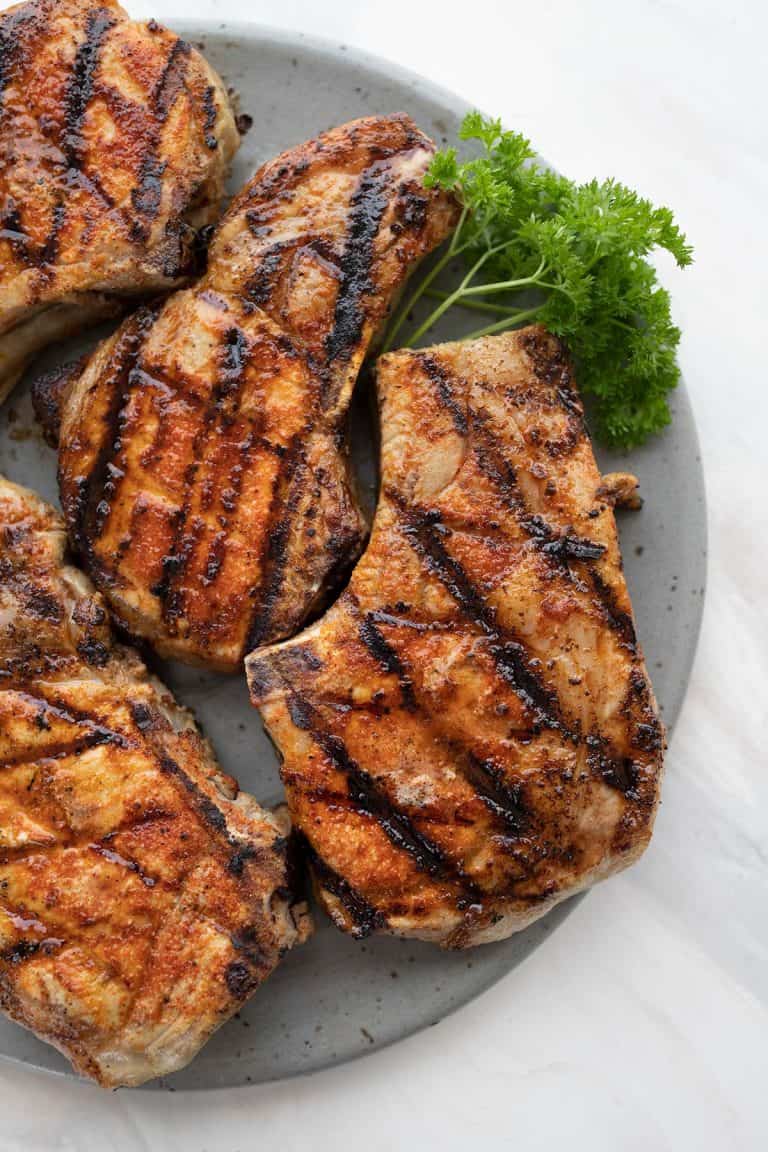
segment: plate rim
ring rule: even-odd
[[[160,18],[161,25],[193,44],[202,42],[204,55],[208,39],[249,41],[288,49],[300,47],[330,62],[346,60],[390,83],[400,84],[441,105],[458,117],[477,106],[454,91],[389,58],[345,42],[260,21],[179,18]],[[279,1072],[251,1084],[221,1086],[211,1082],[188,1088],[172,1087],[164,1076],[131,1090],[140,1092],[173,1091],[178,1093],[225,1092],[306,1077],[373,1055],[418,1035],[484,997],[514,969],[509,968],[491,972],[472,997],[446,1007],[435,1021],[419,1023],[406,1033],[378,1042],[374,1046],[327,1059],[312,1067]],[[702,548],[702,593],[692,614],[693,625],[679,693],[673,701],[666,727],[670,745],[689,690],[692,671],[699,648],[708,580],[708,552],[709,524],[706,477],[702,459],[700,438],[693,402],[682,373],[673,397],[677,407],[685,409],[690,429],[698,487],[701,493],[700,528]],[[563,901],[538,922],[543,937],[513,967],[527,963],[534,952],[544,945],[589,893],[588,888]],[[45,1074],[90,1083],[69,1067],[59,1069],[42,1066],[22,1057],[0,1051],[0,1059]]]

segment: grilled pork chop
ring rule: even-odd
[[[90,574],[127,630],[150,640],[163,655],[233,671],[251,648],[295,631],[360,549],[365,529],[348,478],[342,426],[357,373],[371,339],[412,265],[447,235],[455,209],[442,193],[426,191],[422,181],[434,147],[406,116],[396,115],[352,122],[288,152],[264,166],[231,205],[211,246],[207,274],[195,287],[175,294],[164,304],[142,308],[102,345],[63,397],[60,442],[60,491],[71,539]],[[54,413],[58,405],[37,394],[38,407]]]
[[[102,600],[81,573],[63,564],[65,533],[59,516],[33,494],[0,478],[0,1008],[66,1054],[79,1071],[106,1086],[134,1085],[187,1064],[212,1032],[240,1006],[300,935],[287,887],[284,828],[221,772],[191,718],[148,673],[134,652],[113,644]]]
[[[173,287],[191,268],[196,227],[215,218],[226,170],[239,139],[226,93],[219,80],[196,50],[158,25],[131,23],[115,0],[30,0],[0,13],[0,401],[6,396],[30,359],[41,347],[121,310],[127,297],[152,294]]]
[[[339,927],[360,936],[376,929],[460,947],[505,937],[545,913],[553,904],[638,859],[650,837],[660,783],[663,732],[635,633],[611,506],[600,493],[600,480],[566,357],[558,341],[537,327],[509,334],[385,356],[377,364],[382,430],[382,489],[370,543],[342,597],[321,621],[290,641],[252,654],[246,661],[251,693],[282,756],[282,771],[294,825],[304,837],[321,899]]]

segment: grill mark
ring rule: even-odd
[[[261,307],[265,306],[270,302],[275,286],[274,281],[281,268],[284,254],[286,250],[290,251],[296,246],[297,241],[278,243],[268,250],[261,258],[256,272],[251,275],[244,286],[244,293],[252,304]]]
[[[90,11],[86,22],[84,39],[78,46],[64,100],[61,146],[66,167],[66,184],[70,186],[83,181],[91,192],[95,192],[111,205],[96,177],[88,178],[82,174],[85,145],[82,133],[84,120],[92,97],[104,39],[117,22],[113,12],[103,8]],[[24,235],[18,217],[12,230],[15,253],[28,264],[39,266],[43,280],[50,275],[49,267],[57,260],[60,237],[66,221],[67,197],[60,194],[52,210],[51,226],[43,243],[35,251]],[[18,24],[32,17],[23,11],[7,19],[0,31],[0,102],[10,73],[15,51],[21,42],[18,32]]]
[[[67,169],[66,184],[76,183],[83,166],[85,146],[82,131],[87,110],[93,95],[96,74],[99,66],[102,47],[107,34],[117,22],[113,12],[102,8],[89,12],[85,29],[85,38],[78,46],[64,102],[62,148]],[[53,209],[51,227],[33,262],[41,267],[44,279],[51,274],[50,266],[57,260],[60,237],[66,221],[67,209],[67,197],[60,194]]]
[[[310,425],[291,439],[285,456],[283,469],[277,474],[263,537],[261,555],[261,578],[254,592],[254,611],[246,633],[246,648],[251,651],[267,639],[284,580],[288,559],[292,524],[304,489],[302,482],[306,472],[306,465],[303,455],[303,443],[313,430]],[[282,508],[284,513],[278,517]]]
[[[618,607],[615,593],[613,589],[602,577],[598,571],[593,568],[590,572],[590,577],[605,618],[610,627],[616,632],[629,651],[633,654],[637,651],[637,641],[635,629],[631,614]]]
[[[528,534],[543,556],[565,572],[569,574],[569,560],[587,562],[590,580],[596,594],[595,601],[605,620],[631,652],[636,650],[636,636],[631,616],[617,607],[613,592],[590,562],[601,558],[606,553],[606,546],[571,532],[560,533],[540,515],[532,512],[519,486],[515,468],[507,459],[497,438],[489,427],[486,416],[468,405],[466,412],[457,405],[447,373],[432,357],[420,356],[419,360],[430,379],[437,385],[442,401],[451,413],[457,431],[466,436],[471,425],[471,445],[475,458],[484,474],[492,482],[521,529]]]
[[[78,47],[66,98],[64,116],[65,135],[63,141],[65,157],[69,168],[78,170],[82,167],[83,151],[82,127],[92,95],[104,40],[107,34],[116,23],[115,14],[107,9],[101,8],[90,12],[87,19],[84,40]]]
[[[493,483],[507,507],[520,518],[521,527],[531,526],[526,514],[528,510],[519,487],[516,470],[506,457],[500,445],[488,426],[486,417],[472,408],[471,412],[472,436],[471,446],[479,466],[488,479]]]
[[[458,758],[455,764],[492,814],[517,837],[525,832],[528,817],[519,789],[507,781],[502,768],[490,758],[481,758],[456,740],[446,738],[443,742]],[[590,767],[601,776],[606,783],[630,796],[636,795],[639,768],[632,759],[615,754],[603,737],[587,737],[586,742]],[[525,680],[532,675],[527,667],[527,652],[520,643],[506,639],[504,643],[490,648],[498,671],[520,695],[522,689],[528,693],[541,687],[536,679]],[[434,719],[425,710],[413,691],[413,683],[407,664],[390,644],[388,652],[380,654],[375,640],[370,646],[359,628],[361,641],[384,666],[385,670],[399,675],[400,681],[409,684],[414,706],[429,720]],[[365,614],[374,622],[427,631],[432,625],[403,619],[382,611]],[[579,744],[581,740],[577,731],[570,731],[559,721],[555,725],[566,737]],[[648,725],[650,735],[641,734],[640,741],[653,738],[653,730]],[[265,692],[270,685],[254,685],[257,691]]]
[[[519,641],[502,636],[481,597],[459,564],[449,555],[436,531],[440,532],[439,514],[422,514],[420,519],[409,509],[399,494],[390,490],[387,494],[399,509],[403,520],[401,529],[419,556],[427,561],[428,571],[438,577],[470,621],[480,626],[494,643],[491,652],[498,671],[525,703],[527,699],[537,714],[537,721],[558,729],[575,743],[582,742],[577,725],[571,731],[564,725],[562,710],[555,693],[543,685],[529,667],[527,650]],[[587,737],[588,761],[608,785],[630,796],[635,794],[638,768],[630,758],[614,755],[603,737]],[[589,554],[599,545],[573,537],[575,550]],[[598,586],[611,591],[594,570],[590,569],[593,576],[597,575]],[[617,611],[615,628],[622,628],[621,613]],[[564,549],[557,540],[561,558]],[[542,535],[546,536],[542,520]]]
[[[111,462],[106,467],[101,501],[97,504],[94,526],[94,536],[97,538],[101,536],[111,512],[113,498],[125,476],[125,470]],[[128,417],[124,411],[118,418],[116,443],[122,446]]]
[[[455,765],[492,814],[509,829],[519,835],[525,825],[526,815],[521,803],[519,791],[509,784],[502,769],[491,760],[479,757],[462,742],[452,737],[444,738],[441,734],[440,741],[457,759]],[[430,725],[437,719],[418,697],[409,665],[376,627],[372,613],[367,613],[360,620],[358,631],[361,641],[387,672],[397,676],[406,710],[417,713]]]
[[[334,311],[333,327],[324,341],[328,367],[335,361],[346,362],[360,341],[365,321],[365,313],[362,302],[364,296],[374,291],[375,286],[371,280],[371,268],[374,256],[374,244],[383,217],[389,203],[388,193],[392,179],[391,162],[386,160],[376,162],[364,171],[351,198],[346,243],[341,263],[341,279]]]
[[[120,747],[129,747],[130,743],[124,735],[102,724],[90,713],[70,705],[65,706],[59,701],[54,702],[43,695],[35,696],[23,691],[14,691],[15,695],[29,705],[35,707],[36,713],[34,722],[40,731],[50,730],[49,716],[76,727],[87,726],[92,734],[99,737],[98,743],[110,743]]]
[[[48,955],[63,947],[65,942],[62,938],[50,937],[39,941],[21,940],[3,950],[0,956],[5,963],[14,966],[40,953]]]
[[[153,93],[152,98],[152,106],[155,114],[161,122],[165,122],[177,99],[179,94],[183,87],[191,51],[190,44],[180,39],[176,39],[171,49],[165,66]]]
[[[283,268],[284,263],[290,256],[295,261],[302,252],[309,251],[319,258],[330,275],[339,278],[338,257],[332,244],[323,236],[310,237],[300,236],[292,239],[276,241],[259,256],[257,269],[246,282],[243,291],[249,302],[259,307],[268,309],[276,288],[276,281]],[[261,238],[262,227],[255,224],[253,218],[253,209],[246,212],[246,223],[256,238]],[[291,341],[295,342],[300,339],[293,331],[290,336]]]
[[[202,582],[205,587],[212,585],[216,580],[222,567],[226,551],[228,533],[225,526],[214,537],[209,550],[202,578]]]
[[[597,560],[607,551],[604,545],[569,532],[561,533],[551,525],[539,514],[531,510],[519,485],[515,468],[506,458],[502,446],[490,428],[486,416],[468,407],[472,430],[472,449],[481,469],[498,490],[507,507],[515,515],[518,526],[529,535],[544,555],[565,564],[568,559],[581,560]]]
[[[513,513],[520,528],[527,533],[542,555],[565,574],[570,575],[569,560],[586,563],[589,580],[595,594],[591,599],[608,625],[617,635],[630,652],[636,652],[636,636],[632,616],[617,606],[614,593],[591,562],[600,559],[606,552],[605,545],[571,533],[560,534],[540,515],[531,513],[518,486],[514,468],[505,460],[494,437],[477,413],[472,413],[473,426],[472,447],[481,469],[496,487],[508,507]]]
[[[24,6],[17,10],[0,14],[0,108],[11,76],[17,53],[24,44],[24,23],[31,23],[35,14],[31,8]]]
[[[204,454],[204,446],[217,419],[226,419],[225,405],[239,395],[250,351],[250,345],[244,332],[240,328],[232,326],[225,331],[220,353],[221,362],[215,387],[193,442],[190,462],[185,477],[188,494],[179,513],[170,550],[163,560],[163,575],[159,583],[150,590],[158,599],[163,620],[171,626],[183,613],[183,592],[178,585],[191,556],[200,528],[199,524],[193,525],[192,533],[187,531],[196,479]]]
[[[262,447],[263,438],[252,429],[238,447],[238,456],[229,473],[226,487],[222,487],[218,494],[219,501],[226,514],[218,517],[220,529],[213,538],[204,569],[203,584],[207,587],[215,582],[222,568],[226,555],[229,528],[233,520],[237,521],[237,515],[241,498],[245,472],[251,466],[251,454],[255,445]]]
[[[146,240],[149,234],[149,225],[159,212],[162,196],[162,178],[167,167],[166,162],[159,159],[153,151],[143,157],[139,170],[137,186],[131,190],[131,200],[133,207],[142,219],[134,219],[131,225],[131,238],[135,241]]]
[[[66,206],[60,202],[53,206],[51,226],[47,235],[37,253],[33,254],[28,250],[28,258],[44,270],[56,261],[61,233],[66,219]]]
[[[165,723],[155,710],[142,701],[129,701],[129,707],[136,726],[144,736],[147,749],[153,753],[161,771],[179,781],[190,797],[199,816],[207,824],[229,845],[245,856],[252,856],[252,847],[229,831],[225,814],[205,793],[191,776],[186,773],[176,760],[161,747],[152,736],[158,724],[161,732]]]
[[[502,634],[491,611],[459,562],[449,554],[441,537],[446,531],[440,520],[439,513],[417,513],[409,509],[398,493],[389,490],[387,494],[399,509],[401,516],[400,531],[425,564],[428,572],[438,578],[457,604],[466,619],[481,629],[491,642],[490,652],[500,674],[533,713],[538,722],[565,732],[560,705],[554,691],[544,685],[530,666],[530,658],[523,644],[515,638]]]
[[[244,286],[244,292],[249,302],[259,307],[268,307],[275,289],[275,280],[282,269],[284,258],[307,246],[306,238],[299,237],[294,239],[277,241],[261,254],[256,271],[249,277]],[[254,231],[249,218],[253,213],[247,212],[246,217],[250,230]]]
[[[287,698],[288,711],[294,726],[308,733],[327,758],[331,760],[346,778],[349,798],[358,814],[369,816],[376,822],[393,845],[410,856],[419,871],[461,887],[464,895],[473,899],[481,899],[481,893],[472,880],[467,877],[460,868],[446,856],[442,849],[417,830],[405,813],[394,807],[387,795],[367,772],[353,759],[341,738],[321,727],[320,719],[314,707],[305,697],[289,690]]]
[[[529,356],[534,372],[538,379],[553,389],[555,397],[568,416],[572,418],[569,439],[585,434],[583,407],[580,397],[573,384],[567,352],[562,342],[544,331],[541,327],[536,326],[521,333],[521,344]]]
[[[52,760],[60,760],[72,755],[78,755],[91,748],[102,744],[116,743],[111,737],[99,732],[92,732],[70,741],[61,741],[49,746],[42,753],[28,748],[13,754],[0,758],[0,769],[37,764]]]
[[[218,834],[224,838],[228,843],[239,846],[239,842],[229,832],[225,815],[207,795],[203,792],[199,786],[180,766],[173,758],[166,753],[159,753],[157,758],[161,770],[164,774],[172,776],[181,783],[189,795],[199,816],[207,824]]]
[[[415,696],[413,682],[396,650],[386,639],[376,624],[371,613],[367,613],[359,620],[358,633],[362,643],[387,674],[397,676],[404,706],[408,711],[416,711],[418,706]]]
[[[78,175],[78,184],[92,195],[96,195],[107,209],[111,209],[115,207],[115,202],[113,198],[104,188],[98,175],[94,173],[86,174],[81,171]]]
[[[639,766],[631,757],[611,755],[606,742],[601,736],[590,735],[586,739],[588,764],[591,770],[600,776],[606,784],[631,799],[641,799],[637,787],[639,780]]]
[[[172,387],[164,377],[161,370],[153,364],[151,372],[144,366],[134,368],[133,379],[138,389],[149,394],[152,407],[157,416],[157,423],[151,440],[141,454],[140,459],[141,466],[152,474],[159,457],[172,438],[172,431],[168,417],[168,403],[173,400],[178,400],[197,413],[202,407],[199,397],[175,382]]]
[[[235,876],[242,875],[244,862],[262,854],[261,850],[229,831],[225,814],[205,793],[196,782],[152,737],[158,723],[161,732],[165,723],[152,708],[140,701],[128,702],[135,723],[145,738],[148,751],[152,752],[162,772],[178,780],[190,797],[199,816],[229,847],[234,848],[240,862],[232,868],[232,857],[228,857],[228,871]],[[278,837],[273,843],[273,849],[277,850],[282,838]]]
[[[599,559],[606,551],[605,545],[571,534],[564,534],[556,537],[541,545],[541,551],[546,555],[554,558],[560,562],[567,565],[568,559],[583,561]]]
[[[146,134],[147,144],[139,166],[136,187],[131,190],[132,205],[139,216],[131,224],[131,238],[135,241],[144,241],[148,237],[152,221],[157,217],[162,201],[162,181],[167,165],[157,154],[162,140],[162,129],[184,85],[191,52],[190,45],[182,40],[177,39],[172,46],[165,65],[149,100],[149,108],[152,114],[152,124]]]
[[[352,934],[356,939],[362,939],[385,928],[387,923],[385,915],[375,907],[343,877],[324,860],[310,843],[304,833],[300,833],[300,845],[320,886],[337,898],[354,923]]]
[[[228,856],[226,867],[230,874],[237,877],[242,875],[244,861],[261,856],[262,852],[230,831],[225,814],[205,793],[193,778],[185,772],[175,759],[161,749],[155,748],[152,742],[148,740],[148,746],[152,749],[162,772],[178,780],[188,794],[199,817],[222,840],[231,848],[234,848],[240,862],[232,868],[232,856]],[[273,849],[279,846],[281,839],[279,836],[273,844]],[[144,723],[145,730],[149,727]]]
[[[436,387],[441,400],[450,415],[456,431],[462,436],[466,436],[469,431],[467,408],[460,405],[452,388],[449,374],[433,356],[427,355],[420,355],[417,360],[429,379]]]
[[[138,862],[111,849],[103,842],[110,840],[116,836],[118,832],[113,832],[104,837],[101,842],[90,843],[88,847],[95,853],[101,856],[109,862],[133,872],[145,887],[150,888],[155,886],[157,880],[144,872]]]
[[[528,815],[522,802],[520,790],[508,782],[502,768],[491,759],[479,757],[466,749],[462,749],[464,756],[462,765],[465,777],[495,817],[517,836],[523,833],[528,825]]]
[[[110,402],[104,417],[103,435],[95,461],[86,476],[78,476],[75,481],[76,489],[75,497],[65,500],[71,507],[71,533],[73,546],[78,550],[91,573],[109,575],[107,566],[95,556],[95,546],[108,518],[110,507],[109,501],[116,494],[118,477],[112,472],[114,457],[123,449],[119,436],[120,420],[129,400],[134,373],[143,343],[159,312],[160,304],[141,307],[125,325],[110,359],[110,371],[107,380],[99,383],[110,393]]]
[[[223,360],[222,385],[224,390],[221,399],[225,399],[233,388],[240,383],[244,371],[247,363],[250,347],[245,333],[239,327],[230,327],[225,334],[225,348]]]
[[[218,145],[218,141],[214,131],[217,118],[217,108],[215,98],[215,89],[213,85],[209,85],[205,90],[203,96],[204,122],[204,138],[206,146],[212,151],[215,151]]]

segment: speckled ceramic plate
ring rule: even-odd
[[[338,933],[320,913],[316,936],[305,946],[293,951],[240,1015],[220,1030],[189,1067],[163,1083],[178,1089],[222,1087],[291,1076],[360,1056],[434,1023],[483,992],[538,947],[576,904],[572,900],[508,941],[457,954],[384,937],[358,943]],[[330,127],[360,115],[406,110],[438,143],[453,138],[465,107],[459,99],[394,66],[347,49],[252,26],[181,24],[174,29],[199,45],[239,97],[241,110],[254,117],[232,173],[232,189],[239,187],[261,161]],[[670,431],[622,462],[640,476],[644,510],[622,516],[620,526],[627,576],[649,667],[668,727],[674,726],[688,681],[703,606],[706,525],[703,481],[694,422],[684,387],[674,397],[675,418]],[[162,673],[184,703],[193,707],[213,741],[224,767],[264,803],[276,802],[281,794],[275,756],[249,703],[244,682],[169,665]],[[0,471],[56,501],[55,458],[35,432],[26,389],[22,384],[0,415]],[[69,1067],[61,1056],[22,1029],[0,1017],[0,1055],[62,1073]],[[370,494],[376,455],[361,407],[355,431],[357,461]],[[71,356],[77,347],[56,348],[46,358],[49,363]],[[456,334],[455,320],[437,333],[444,339]],[[606,471],[619,462],[600,457]]]

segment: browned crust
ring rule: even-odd
[[[63,565],[64,528],[54,511],[31,493],[0,478],[0,764],[0,1007],[65,1053],[80,1072],[106,1086],[135,1084],[185,1065],[214,1030],[240,1007],[306,929],[294,917],[286,857],[286,828],[223,775],[192,719],[147,672],[133,651],[113,645],[104,604],[82,575]]]
[[[383,357],[377,367],[382,418],[382,492],[370,544],[341,599],[321,621],[292,641],[255,653],[246,661],[251,693],[278,748],[294,825],[306,839],[318,889],[336,924],[357,935],[379,930],[431,939],[453,948],[500,938],[530,923],[558,901],[635,860],[650,839],[661,776],[663,731],[635,632],[610,504],[604,500],[568,358],[560,344],[538,327],[502,336]]]
[[[65,403],[60,456],[61,494],[71,540],[120,621],[166,655],[232,672],[252,647],[292,634],[338,585],[362,547],[366,530],[349,478],[343,423],[362,358],[411,267],[446,236],[455,218],[455,206],[440,193],[426,191],[422,181],[434,147],[407,117],[396,115],[354,121],[290,151],[263,167],[235,200],[212,242],[207,275],[192,289],[136,313],[93,357]]]
[[[7,394],[26,363],[47,340],[60,336],[64,307],[69,332],[101,318],[112,301],[169,289],[193,270],[195,228],[216,217],[227,167],[240,141],[227,95],[220,81],[195,49],[156,23],[133,24],[115,0],[30,0],[0,15],[0,395]],[[34,332],[24,325],[34,315]]]

